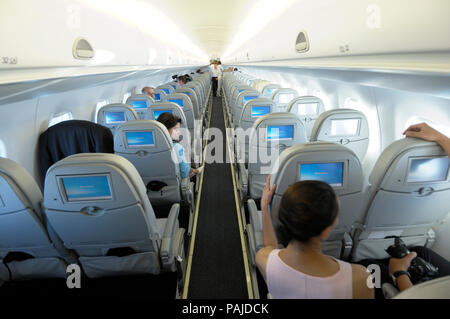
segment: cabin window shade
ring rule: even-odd
[[[298,35],[296,40],[295,47],[296,52],[301,53],[303,53],[309,51],[309,40],[306,31],[300,31]]]

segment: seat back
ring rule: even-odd
[[[282,197],[285,192],[290,185],[300,180],[321,180],[330,184],[334,189],[339,198],[340,206],[339,222],[333,230],[328,239],[322,243],[322,251],[337,258],[342,258],[344,250],[344,241],[355,223],[361,221],[364,215],[362,202],[363,194],[363,177],[361,164],[359,159],[353,151],[339,144],[324,142],[311,142],[293,146],[282,152],[278,160],[274,165],[271,183],[277,185],[276,190],[272,199],[271,212],[273,223],[276,228],[279,223],[278,218],[278,212]]]
[[[156,88],[154,89],[155,99],[155,103],[158,102],[165,102],[166,100],[166,96],[167,94],[162,89]]]
[[[433,280],[427,281],[409,288],[403,291],[394,297],[394,299],[450,299],[450,276],[447,276],[439,278]]]
[[[450,160],[441,147],[436,143],[413,138],[404,138],[394,142],[384,150],[378,159],[369,177],[370,186],[367,193],[366,214],[364,222],[357,236],[357,243],[352,256],[356,260],[367,258],[388,258],[385,249],[393,243],[392,238],[384,238],[390,236],[401,236],[406,245],[426,245],[431,246],[435,236],[429,231],[444,220],[450,210],[450,183],[449,170]]]
[[[45,220],[41,210],[42,194],[38,186],[32,177],[22,166],[11,160],[0,157],[0,262],[8,271],[0,271],[0,281],[21,279],[65,277],[65,263],[52,242],[45,226]]]
[[[243,92],[241,97],[245,104],[238,118],[237,126],[245,130],[252,127],[258,118],[265,115],[273,112],[275,105],[270,99],[257,97],[253,99],[254,95],[251,93],[247,93]]]
[[[181,201],[180,182],[181,180],[177,158],[169,133],[165,126],[159,122],[154,120],[140,120],[125,123],[119,126],[116,131],[114,138],[114,146],[115,154],[122,156],[131,162],[137,169],[144,183],[147,187],[149,197],[153,205],[159,205],[177,203]],[[163,183],[166,185],[156,183]]]
[[[239,123],[242,112],[245,104],[254,99],[256,99],[260,97],[260,93],[257,91],[252,89],[250,90],[244,90],[240,92],[235,101],[233,105],[233,112],[234,122],[236,127],[240,125]]]
[[[126,104],[132,106],[132,107],[135,111],[137,114],[139,119],[143,119],[141,120],[147,119],[147,111],[148,107],[154,104],[155,102],[151,97],[146,94],[134,94],[130,96],[126,99]]]
[[[287,107],[287,111],[298,115],[305,125],[307,133],[308,139],[310,138],[314,124],[317,119],[321,113],[325,112],[324,105],[321,99],[317,97],[313,96],[299,96],[290,101]]]
[[[364,159],[368,148],[369,140],[369,128],[366,116],[362,112],[351,109],[334,109],[325,112],[320,115],[314,124],[310,139],[312,141],[325,141],[339,143],[353,150],[357,154],[361,161]]]
[[[76,251],[84,271],[88,277],[99,277],[111,275],[139,273],[151,273],[156,274],[160,273],[159,250],[161,236],[153,210],[146,193],[146,188],[138,172],[131,162],[120,156],[113,154],[97,153],[95,154],[79,154],[68,157],[56,163],[48,170],[45,182],[44,200],[45,214],[56,232],[63,241],[65,246]],[[123,257],[119,257],[115,251],[119,249],[128,250],[134,252]]]
[[[174,93],[175,89],[172,85],[168,84],[164,84],[159,86],[156,88],[161,90],[167,95]]]
[[[205,100],[204,98],[202,85],[200,81],[190,81],[192,82],[188,82],[185,86],[187,88],[189,88],[194,91],[196,97],[198,102],[198,107],[201,114],[202,114],[204,110],[204,106]]]
[[[298,92],[296,90],[289,88],[280,88],[274,90],[271,96],[271,98],[276,104],[276,112],[286,112],[287,110],[287,106],[291,100],[298,96]]]
[[[257,119],[253,126],[254,129],[250,135],[248,165],[248,169],[249,189],[250,197],[256,199],[261,198],[262,191],[264,187],[266,179],[270,171],[272,165],[278,158],[282,151],[290,147],[307,142],[306,132],[303,123],[297,115],[286,112],[274,113],[263,116]]]
[[[196,119],[201,118],[200,106],[195,92],[190,88],[183,86],[181,87],[180,87],[174,92],[177,93],[181,93],[187,95],[189,99],[190,100],[194,111],[194,115]]]
[[[281,86],[277,84],[269,83],[270,84],[266,84],[262,89],[262,97],[271,98],[274,90],[276,90],[281,88]]]
[[[102,107],[98,112],[97,119],[97,123],[107,127],[111,130],[112,134],[114,134],[115,129],[121,124],[127,121],[136,120],[139,118],[137,114],[133,108],[129,105],[120,103],[115,103],[113,104],[109,104]]]
[[[41,184],[43,187],[46,172],[49,167],[58,161],[68,156],[79,153],[94,153],[98,152],[107,153],[114,153],[113,142],[113,136],[110,130],[106,127],[102,125],[87,121],[75,120],[61,122],[51,127],[40,135],[38,145],[38,162]],[[114,108],[112,112],[116,112]]]

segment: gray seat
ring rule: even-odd
[[[167,94],[163,90],[159,88],[155,88],[154,91],[155,99],[155,103],[160,102],[165,102],[166,100],[166,96]]]
[[[102,107],[98,112],[97,119],[97,123],[102,125],[108,127],[114,135],[115,130],[119,125],[128,121],[134,120],[138,120],[138,115],[130,105],[119,103],[112,103],[114,104],[109,104]]]
[[[282,152],[278,160],[273,166],[271,186],[276,183],[277,187],[272,199],[271,214],[273,224],[276,230],[279,223],[278,212],[282,196],[290,185],[300,180],[308,180],[313,179],[322,180],[330,184],[334,189],[339,198],[340,206],[339,222],[333,230],[327,240],[322,243],[322,249],[325,254],[344,259],[349,257],[352,246],[352,240],[350,234],[355,223],[363,220],[363,178],[361,164],[357,156],[349,149],[339,144],[323,142],[311,142],[291,147]],[[262,227],[261,212],[257,212],[255,202],[251,198],[248,202],[250,221],[249,230],[251,240],[252,256],[254,257],[257,250],[263,247],[262,236]],[[321,179],[317,176],[328,176]],[[324,172],[328,174],[318,174]]]
[[[352,109],[334,109],[322,113],[315,122],[310,139],[312,141],[327,141],[341,144],[353,150],[362,162],[367,152],[369,141],[369,128],[366,116],[362,112]]]
[[[280,89],[281,87],[281,86],[277,84],[269,83],[264,86],[262,90],[262,97],[271,98],[274,90]]]
[[[298,93],[296,90],[289,88],[280,88],[274,90],[270,98],[275,102],[276,106],[276,111],[274,112],[284,112],[288,111],[287,107],[290,101],[291,101],[295,98],[298,97]]]
[[[279,112],[266,115],[257,119],[250,137],[248,163],[248,184],[249,193],[251,198],[257,199],[261,198],[262,192],[266,180],[271,168],[271,164],[275,162],[284,150],[295,145],[306,143],[308,141],[304,125],[298,116],[294,114],[285,112]],[[244,167],[241,164],[241,171]]]
[[[128,160],[115,154],[95,153],[84,153],[70,156],[56,163],[48,170],[45,182],[44,204],[46,216],[66,247],[76,251],[85,274],[91,278],[113,276],[144,274],[156,274],[176,271],[178,257],[184,259],[184,230],[178,226],[179,203],[173,205],[167,219],[156,219],[151,205],[146,193],[146,188],[137,170]]]
[[[446,277],[439,278],[422,283],[414,286],[403,291],[394,297],[394,299],[450,299],[450,276],[444,276]]]
[[[70,254],[63,249],[59,250],[58,246],[53,243],[46,225],[44,216],[41,210],[42,194],[38,186],[32,177],[22,166],[11,160],[4,158],[0,158],[0,281],[19,280],[41,278],[66,278],[66,262],[71,262]]]
[[[147,110],[150,106],[154,104],[155,102],[151,97],[146,94],[134,94],[130,96],[126,99],[126,104],[132,106],[132,107],[135,111],[137,114],[139,119],[143,120],[147,119]]]
[[[392,238],[384,238],[388,236],[399,236],[408,245],[432,247],[434,240],[433,226],[440,224],[450,210],[450,189],[449,170],[450,160],[440,146],[435,143],[413,138],[403,138],[393,143],[384,150],[378,159],[369,177],[369,185],[365,206],[366,215],[363,223],[359,225],[358,229],[355,235],[355,245],[352,256],[355,261],[367,258],[388,258],[385,249],[393,243]]]
[[[324,105],[321,99],[317,97],[313,96],[299,96],[290,101],[287,107],[287,111],[298,115],[303,122],[305,126],[307,134],[309,140],[315,123],[320,114],[321,114],[325,111]]]
[[[194,114],[196,119],[200,119],[202,118],[202,114],[200,108],[199,100],[198,100],[195,92],[190,88],[183,86],[178,88],[175,91],[175,93],[180,93],[184,94],[188,96],[192,104],[194,110]]]
[[[167,95],[174,93],[175,89],[172,85],[168,84],[164,84],[159,86],[156,88],[161,90]]]
[[[260,97],[260,93],[258,91],[251,89],[253,90],[245,90],[240,93],[239,94],[236,98],[235,102],[232,105],[232,117],[234,125],[234,127],[241,127],[240,121],[241,119],[241,115],[243,112],[244,107],[248,102],[252,100],[257,99]],[[270,110],[273,111],[273,108]],[[266,99],[264,100],[268,100],[270,99]]]

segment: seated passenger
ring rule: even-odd
[[[381,284],[390,283],[396,285],[399,290],[402,291],[413,286],[412,276],[408,271],[414,258],[419,257],[439,269],[434,278],[437,278],[450,275],[450,262],[443,257],[426,247],[418,246],[408,247],[409,254],[402,258],[390,258],[379,260],[367,259],[357,262],[365,266],[372,264],[376,264],[380,266],[381,274]],[[436,142],[442,147],[446,154],[450,157],[450,138],[432,128],[425,123],[420,123],[408,127],[403,133],[407,137],[413,137]],[[376,298],[384,298],[381,289],[376,289]],[[395,283],[393,279],[395,277]]]
[[[314,298],[350,299],[355,298],[373,298],[374,292],[366,284],[369,275],[363,266],[348,263],[323,254],[321,250],[321,241],[327,238],[332,230],[338,222],[339,204],[338,198],[331,186],[321,181],[300,181],[293,184],[287,189],[282,198],[279,210],[279,233],[286,248],[278,250],[278,243],[268,207],[270,203],[276,187],[276,184],[270,189],[270,175],[268,176],[261,200],[264,247],[257,252],[256,263],[267,284],[269,292],[273,298],[293,299]]]
[[[142,94],[146,94],[153,98],[154,99],[155,99],[154,88],[152,87],[144,87],[143,89],[142,87],[142,91],[141,89]]]
[[[173,142],[174,148],[177,154],[179,163],[180,173],[182,178],[191,177],[198,174],[202,171],[203,167],[199,167],[197,170],[193,168],[187,163],[183,146],[179,143],[181,119],[168,112],[160,114],[157,120],[165,126],[169,132]]]

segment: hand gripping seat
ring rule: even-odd
[[[278,160],[274,165],[271,181],[271,188],[275,183],[277,187],[272,200],[270,212],[275,230],[279,224],[278,211],[282,197],[289,186],[299,180],[318,179],[313,176],[328,176],[322,180],[333,186],[339,198],[340,204],[339,222],[326,241],[322,242],[322,249],[324,253],[341,259],[347,259],[351,253],[352,241],[350,234],[353,225],[363,219],[363,175],[360,161],[353,151],[339,144],[324,142],[311,142],[291,147],[282,152]],[[257,210],[255,202],[251,198],[248,202],[250,221],[248,228],[253,258],[257,250],[263,247],[262,236],[262,219],[261,212]]]
[[[132,106],[132,107],[135,111],[137,114],[139,119],[143,120],[148,119],[147,116],[147,111],[149,107],[155,103],[155,102],[151,97],[146,94],[134,94],[130,96],[129,96],[127,100],[126,99],[126,104]]]
[[[449,171],[450,159],[438,144],[414,138],[404,138],[394,142],[384,150],[378,159],[369,177],[369,187],[367,191],[367,202],[365,206],[366,215],[355,236],[355,246],[351,256],[357,261],[365,258],[378,259],[388,258],[385,249],[393,243],[393,239],[385,237],[394,236],[400,236],[406,245],[423,246],[431,247],[434,241],[434,235],[433,226],[440,224],[446,217],[450,209],[450,184]]]
[[[249,145],[248,172],[248,184],[249,193],[251,198],[256,199],[262,198],[261,197],[264,186],[272,165],[283,151],[293,146],[308,142],[304,125],[298,116],[294,114],[286,112],[279,112],[266,115],[257,119],[254,125],[254,129],[251,133]]]
[[[321,99],[317,97],[313,96],[301,96],[295,98],[288,103],[287,107],[287,111],[298,115],[305,125],[308,139],[310,138],[314,124],[317,119],[319,115],[325,112],[324,105]]]
[[[136,112],[130,105],[119,103],[112,103],[114,104],[109,104],[102,107],[98,112],[97,119],[97,123],[107,127],[111,130],[112,134],[114,134],[116,128],[121,124],[127,121],[136,120],[139,118]]]
[[[369,141],[369,128],[366,116],[362,112],[351,109],[334,109],[322,113],[316,121],[313,128],[310,139],[312,141],[325,141],[339,143],[353,150],[362,162],[367,152]]]
[[[76,251],[84,273],[90,278],[142,274],[156,274],[176,271],[177,261],[184,257],[184,230],[178,226],[179,203],[173,205],[168,218],[156,219],[151,205],[146,193],[146,187],[133,164],[121,156],[101,153],[91,154],[87,153],[70,156],[54,164],[47,172],[44,199],[45,214],[66,247]]]
[[[58,246],[51,241],[55,237],[50,238],[51,230],[47,231],[47,223],[41,210],[42,194],[38,186],[32,177],[22,166],[11,160],[4,158],[0,158],[0,281],[19,280],[41,278],[66,278],[66,262],[75,261],[65,249],[58,250]]]

